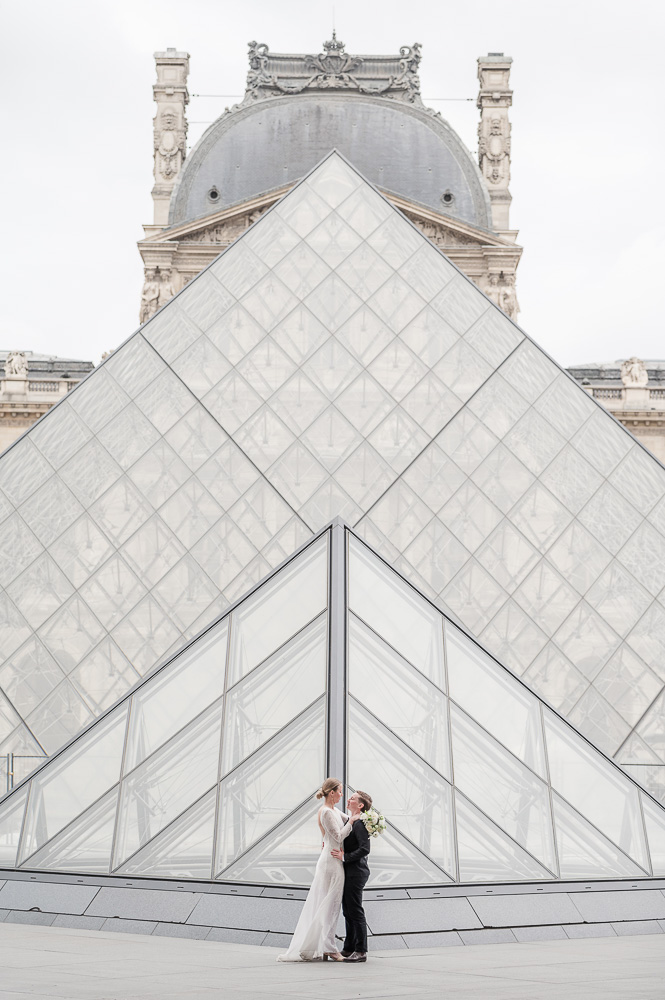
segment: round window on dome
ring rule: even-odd
[[[441,200],[443,204],[449,207],[453,204],[454,200],[454,195],[448,188],[441,196]]]
[[[208,200],[213,203],[218,202],[220,198],[220,191],[214,186],[208,191],[207,196]]]

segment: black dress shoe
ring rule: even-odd
[[[346,958],[353,954],[353,952],[345,950],[341,950],[340,953],[344,958]]]
[[[356,963],[365,962],[367,961],[367,957],[366,953],[357,952],[353,952],[352,954],[344,958],[344,962]]]

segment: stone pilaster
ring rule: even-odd
[[[490,53],[478,59],[478,76],[480,87],[477,102],[482,117],[478,126],[479,146],[479,165],[488,187],[492,211],[492,223],[495,231],[503,233],[509,231],[509,209],[512,198],[509,189],[510,176],[511,128],[507,112],[512,104],[512,91],[509,86],[512,59],[501,53]]]
[[[156,65],[157,81],[153,86],[153,95],[157,106],[154,121],[154,174],[155,182],[152,192],[154,204],[154,225],[163,227],[167,226],[170,200],[174,185],[186,155],[187,122],[185,112],[189,99],[187,80],[189,69],[189,54],[169,47],[165,52],[154,53]]]

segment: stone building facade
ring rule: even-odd
[[[0,364],[3,370],[0,376],[0,452],[6,448],[58,401],[65,396],[94,366],[91,362],[61,358],[24,351],[0,351]]]
[[[417,42],[390,56],[350,55],[335,34],[318,55],[277,54],[255,41],[249,44],[249,69],[244,99],[217,118],[185,160],[186,150],[189,54],[172,48],[155,54],[157,77],[155,85],[153,223],[144,226],[145,237],[139,244],[145,274],[139,321],[146,321],[265,212],[333,147],[348,157],[431,240],[513,319],[517,318],[516,272],[522,251],[509,221],[511,58],[494,52],[478,60],[479,155],[477,163],[442,116],[422,104],[418,71],[422,48]]]
[[[569,373],[584,387],[591,396],[600,402],[646,447],[661,461],[665,464],[665,361],[650,360],[644,361],[636,357],[606,363],[593,363],[574,366],[568,369]]]

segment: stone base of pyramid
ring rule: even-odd
[[[378,950],[665,933],[665,879],[651,879],[632,884],[626,880],[586,882],[435,886],[367,891],[364,899],[370,934],[370,950]],[[0,869],[0,921],[271,946],[285,945],[294,930],[306,891],[271,886],[149,879],[19,872]],[[337,935],[344,934],[341,918]]]

